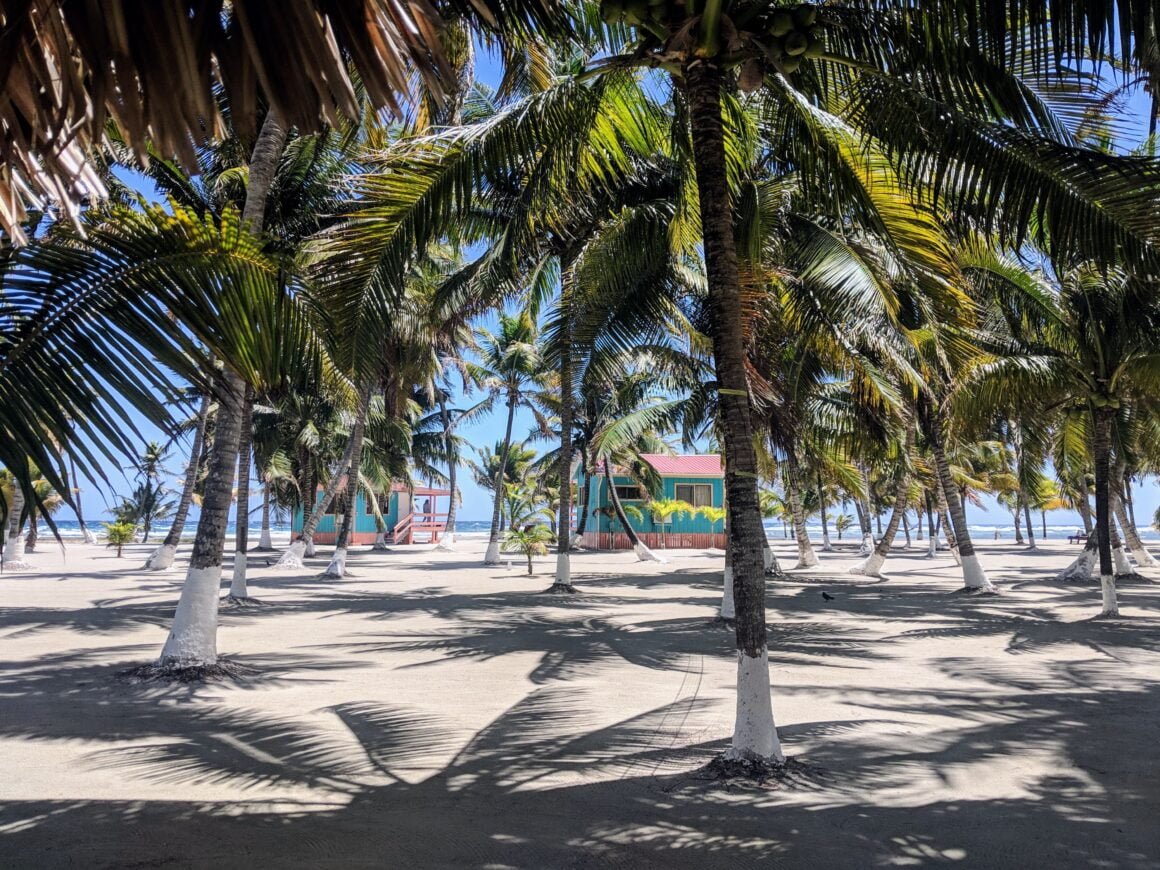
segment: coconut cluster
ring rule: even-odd
[[[803,59],[819,57],[824,51],[821,25],[817,23],[818,9],[815,4],[800,4],[794,7],[775,6],[748,12],[733,22],[736,33],[761,50],[765,58],[749,61],[740,72],[743,87],[759,83],[769,64],[786,74],[796,72]],[[658,34],[667,31],[686,16],[685,4],[680,0],[601,0],[600,8],[603,19],[610,24],[626,24]]]
[[[622,23],[639,27],[651,23],[659,25],[667,25],[673,17],[674,7],[680,5],[669,0],[602,0],[600,5],[602,18],[609,24]]]
[[[824,50],[821,27],[817,23],[817,7],[811,4],[801,4],[792,9],[775,9],[769,14],[764,23],[764,39],[760,40],[768,58],[778,65],[783,72],[792,73],[797,69],[803,59],[820,57]]]

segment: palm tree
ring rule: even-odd
[[[506,468],[516,410],[529,402],[528,390],[542,377],[541,353],[537,344],[538,330],[531,312],[525,309],[513,315],[500,313],[498,332],[483,329],[477,330],[478,361],[467,365],[473,377],[495,396],[503,401],[506,412],[505,433],[499,450],[497,475],[493,492],[493,506],[485,564],[499,564],[500,533],[503,499],[502,479],[498,475]]]
[[[1022,171],[1003,174],[1024,142],[1014,135],[988,139],[977,134],[996,114],[1032,127],[1049,127],[1027,106],[1005,106],[993,70],[1006,68],[985,51],[967,61],[955,47],[964,34],[932,24],[938,20],[967,20],[980,26],[978,43],[991,52],[1008,52],[1008,42],[983,29],[982,21],[1006,20],[1005,15],[963,18],[936,5],[873,4],[850,10],[800,5],[792,14],[766,3],[738,1],[650,6],[628,16],[638,39],[628,52],[603,60],[604,67],[651,66],[669,71],[688,106],[713,324],[714,356],[720,384],[730,510],[738,604],[739,720],[730,757],[782,760],[769,702],[762,569],[758,552],[757,469],[745,366],[744,303],[729,185],[729,166],[722,107],[732,83],[727,69],[737,65],[744,88],[766,87],[778,97],[786,130],[808,128],[810,148],[794,148],[794,162],[813,181],[835,186],[837,165],[849,166],[854,153],[870,154],[867,148],[849,149],[845,124],[817,107],[829,103],[828,83],[838,78],[851,81],[866,97],[845,105],[844,112],[909,159],[922,160],[926,177],[941,178],[942,168],[953,165],[986,176],[984,185],[958,185],[953,194],[963,206],[985,203],[989,219],[995,215],[996,189],[1013,202],[1038,202],[1063,179],[1041,161],[1034,164],[1018,157]],[[1097,210],[1078,204],[1092,220],[1082,241],[1099,243],[1108,252],[1122,231]],[[1052,16],[1029,17],[1024,3],[1012,4],[1018,24],[1036,29],[1037,46],[1052,45],[1061,57],[1067,51],[1045,24]],[[1087,11],[1077,11],[1062,30],[1070,35],[1105,34],[1108,24]],[[1137,221],[1129,232],[1135,257],[1146,252],[1148,231]],[[1060,247],[1082,240],[1045,225],[1040,231]],[[972,584],[981,580],[968,540],[963,541]],[[626,7],[606,2],[602,10],[610,20],[624,17]],[[945,97],[969,94],[987,96],[958,106]],[[1091,191],[1094,175],[1070,188]],[[932,117],[915,127],[915,114],[926,110]],[[1048,215],[1048,223],[1061,227],[1063,214]],[[927,84],[944,98],[937,101],[923,91]],[[911,75],[921,57],[924,77]],[[900,16],[909,26],[892,28]],[[914,136],[916,128],[932,135]]]
[[[837,533],[839,541],[842,541],[843,533],[851,527],[853,523],[852,519],[848,514],[840,513],[834,519],[834,523]]]
[[[187,464],[181,492],[170,527],[161,545],[147,559],[144,566],[145,570],[167,570],[172,566],[194,495],[203,462],[203,450],[210,412],[211,402],[210,392],[202,392],[198,409],[194,419],[193,436],[190,449],[190,458]]]
[[[4,515],[6,530],[2,560],[3,570],[18,570],[30,568],[31,564],[24,560],[25,546],[22,530],[26,512],[26,502],[24,492],[24,484],[19,476],[10,469],[4,469],[4,490],[3,495],[5,511]]]
[[[1160,326],[1160,310],[1151,291],[1125,273],[1089,265],[1073,267],[1052,282],[1046,274],[1032,274],[1015,261],[981,253],[970,264],[976,278],[995,302],[994,327],[1011,344],[1011,353],[979,367],[972,382],[976,412],[1026,395],[1050,405],[1083,407],[1087,412],[1096,501],[1096,537],[1104,615],[1117,615],[1113,553],[1114,522],[1112,497],[1113,441],[1118,421],[1136,394],[1148,401],[1160,384],[1160,372],[1155,337]]]
[[[555,540],[555,536],[546,525],[536,523],[515,525],[505,533],[502,546],[505,552],[519,552],[525,555],[527,562],[527,572],[530,577],[533,573],[533,557],[537,555],[545,555],[548,551],[548,545]]]

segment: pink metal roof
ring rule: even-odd
[[[660,474],[674,476],[684,475],[697,476],[723,476],[723,467],[718,454],[688,455],[642,454],[642,458]]]

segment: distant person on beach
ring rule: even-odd
[[[998,529],[994,529],[994,540],[998,541],[1000,537],[1000,533]]]

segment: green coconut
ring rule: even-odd
[[[824,52],[824,43],[822,39],[810,35],[807,47],[803,55],[805,58],[819,58]]]
[[[770,24],[768,30],[769,34],[776,37],[783,37],[789,33],[794,29],[794,19],[793,15],[785,11],[778,11],[773,14],[770,20]]]
[[[786,74],[792,74],[797,71],[801,64],[801,56],[795,57],[786,57],[780,60],[780,64],[781,70]]]
[[[624,3],[620,0],[604,0],[601,4],[601,12],[602,18],[605,22],[614,24],[623,20],[625,13]]]
[[[817,14],[817,10],[815,6],[810,4],[801,4],[794,9],[793,14],[793,19],[797,28],[807,28],[815,23]]]
[[[787,36],[785,40],[785,51],[787,55],[794,57],[805,54],[809,46],[809,37],[800,31],[795,31]]]

